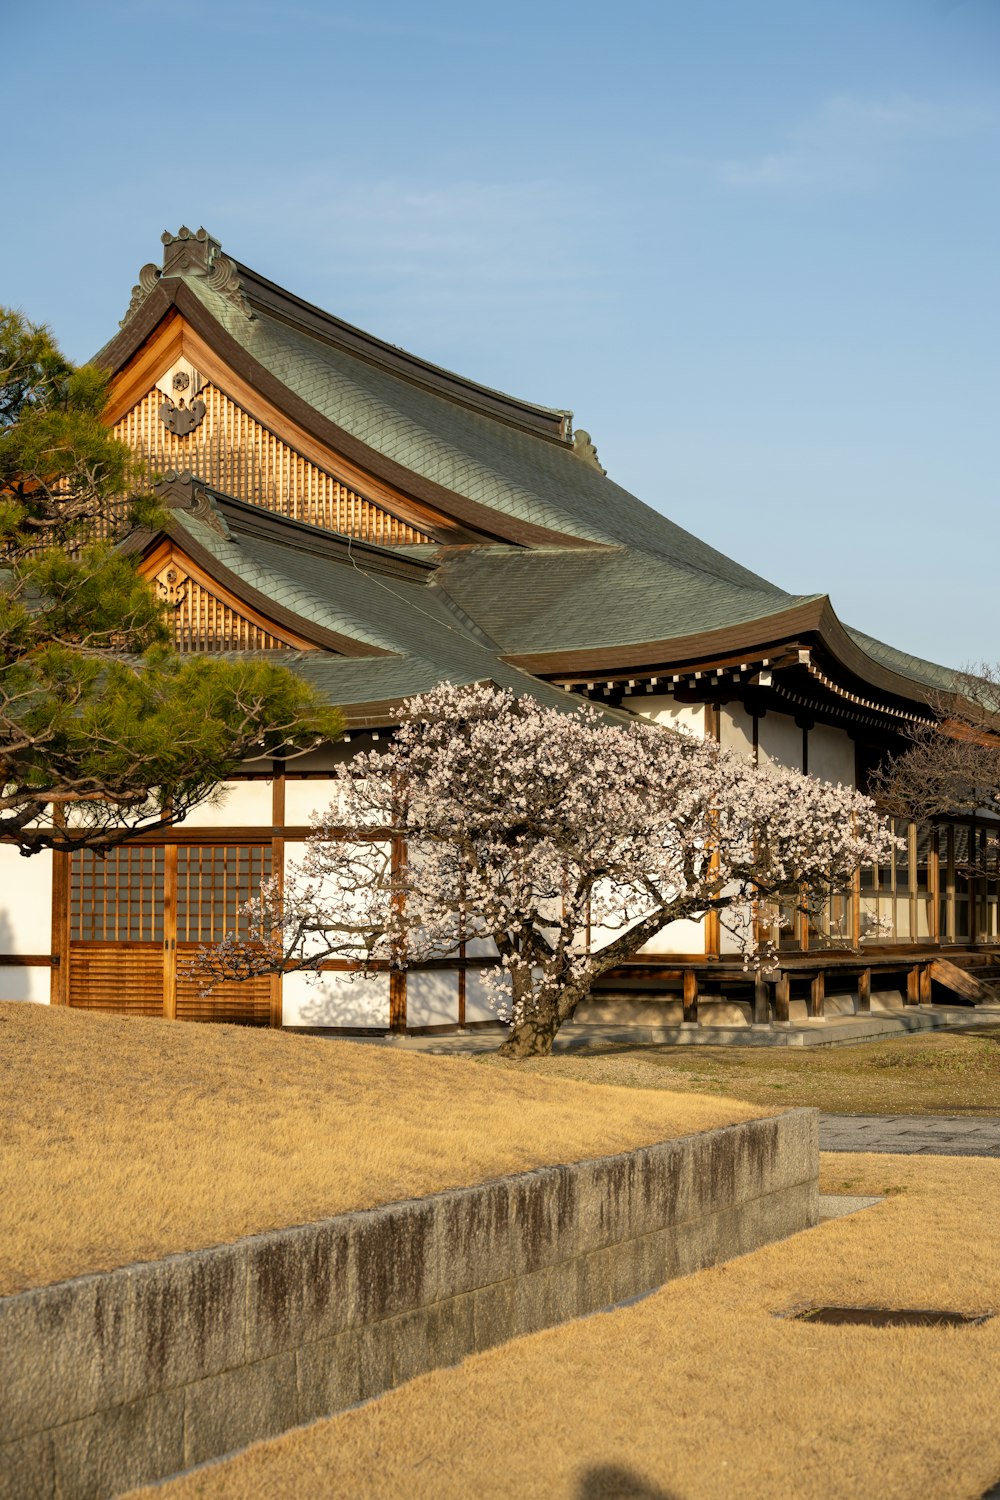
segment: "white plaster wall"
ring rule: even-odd
[[[289,841],[284,845],[285,857],[284,865],[286,874],[290,872],[304,857],[307,847],[304,841]],[[353,957],[362,958],[364,954],[363,949],[359,944],[356,954],[349,951],[337,952],[330,957],[349,959]],[[304,950],[307,955],[321,950],[321,942],[317,939],[315,943],[306,942]],[[390,848],[389,841],[373,841],[379,845],[387,856]],[[320,894],[321,900],[323,893],[321,889]]]
[[[227,781],[221,784],[212,800],[196,807],[179,826],[186,828],[214,828],[256,826],[271,827],[273,820],[273,804],[272,781],[262,780]]]
[[[285,975],[282,982],[282,1017],[284,1026],[323,1027],[368,1027],[389,1029],[389,975],[381,974],[369,979],[338,972],[327,972],[314,976],[298,973]]]
[[[47,954],[51,952],[52,928],[52,855],[47,851],[25,858],[11,845],[3,843],[0,847],[0,954]]]
[[[845,731],[826,725],[816,725],[809,731],[808,744],[808,774],[822,780],[851,787],[855,786],[855,743]]]
[[[499,951],[493,938],[475,938],[467,940],[466,949],[466,955],[471,958],[494,957],[499,956]]]
[[[50,1004],[51,986],[51,970],[47,967],[4,966],[0,960],[0,1000],[13,1001],[27,1001],[45,1004]]]
[[[489,1021],[497,1022],[499,1018],[494,1007],[490,1002],[482,977],[476,969],[469,968],[466,977],[466,1023]]]
[[[723,913],[720,922],[720,954],[742,954],[751,941],[752,935],[752,915],[749,905],[733,907]]]
[[[802,750],[803,732],[791,716],[769,712],[758,721],[758,764],[764,766],[769,764],[782,766],[801,771],[802,767]]]
[[[638,954],[705,954],[705,926],[704,921],[687,918],[670,923],[638,950]]]
[[[314,813],[324,814],[330,805],[338,801],[337,795],[340,785],[336,780],[325,779],[303,780],[285,779],[285,823],[290,826],[310,824]]]
[[[734,702],[719,708],[720,746],[752,760],[754,756],[753,737],[753,717],[741,703]]]
[[[622,704],[643,719],[677,729],[682,729],[702,739],[705,734],[705,705],[681,703],[668,694],[625,696]]]
[[[457,1024],[459,992],[457,971],[410,971],[407,975],[407,1026],[414,1027],[451,1024]]]

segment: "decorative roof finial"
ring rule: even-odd
[[[180,277],[205,279],[214,291],[223,296],[248,317],[252,317],[250,306],[240,281],[235,261],[222,253],[221,246],[202,226],[196,232],[182,225],[176,235],[166,230],[161,237],[164,248],[162,268],[151,262],[141,268],[137,285],[133,289],[131,301],[121,326],[125,324],[145,301],[161,279]]]
[[[576,429],[573,435],[573,452],[582,460],[590,466],[600,471],[602,475],[606,475],[607,471],[600,462],[596,449],[588,432],[583,429]]]

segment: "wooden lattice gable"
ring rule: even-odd
[[[277,622],[245,603],[214,580],[175,543],[163,539],[143,559],[140,569],[168,609],[177,650],[186,653],[211,653],[242,651],[315,650],[315,642]]]
[[[146,460],[152,473],[185,470],[233,496],[279,515],[383,545],[393,546],[481,539],[440,512],[418,503],[321,440],[276,405],[176,309],[172,308],[113,378],[106,416],[117,436]]]
[[[337,657],[382,656],[384,650],[334,631],[296,614],[223,567],[187,536],[160,534],[144,545],[138,571],[154,586],[172,620],[175,646],[182,653],[202,653],[278,651],[320,652]]]

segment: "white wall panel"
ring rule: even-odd
[[[48,967],[4,966],[0,961],[0,1000],[11,1001],[27,1001],[45,1004],[50,1003],[51,979],[51,971]]]
[[[626,696],[623,700],[623,705],[639,716],[649,721],[677,729],[683,729],[701,739],[705,733],[705,705],[680,703],[668,694]]]
[[[286,874],[293,871],[293,867],[301,862],[308,848],[304,841],[289,841],[284,844]],[[329,954],[331,958],[360,959],[365,955],[360,944],[356,951],[340,951]],[[303,946],[307,955],[323,951],[318,939],[314,942],[307,941]],[[383,857],[388,858],[390,847],[390,840],[373,841],[383,852]],[[331,910],[335,904],[331,893],[330,904]],[[320,891],[321,899],[324,893]]]
[[[450,1024],[458,1024],[458,971],[410,971],[407,975],[407,1027],[415,1027]]]
[[[498,1022],[497,1012],[489,997],[493,995],[493,990],[487,991],[480,973],[473,968],[469,968],[466,977],[466,1023],[489,1021]]]
[[[637,951],[641,954],[705,954],[705,925],[703,921],[686,918],[670,923]]]
[[[273,819],[273,803],[272,782],[268,780],[245,780],[222,782],[217,793],[218,800],[198,805],[179,826],[187,828],[211,828],[257,826],[271,827]]]
[[[753,739],[753,718],[742,704],[734,702],[720,707],[720,746],[752,760],[754,754]]]
[[[3,843],[0,847],[0,954],[47,954],[51,952],[52,930],[52,855],[47,851],[25,858],[11,845]]]
[[[283,997],[282,1014],[284,1026],[322,1027],[389,1028],[389,975],[385,974],[368,979],[337,972],[310,976],[300,973],[286,974],[282,980]]]
[[[287,779],[285,785],[285,823],[290,826],[310,824],[314,813],[324,814],[331,803],[335,803],[339,783],[332,779],[301,780]]]
[[[822,780],[851,787],[855,786],[855,744],[845,731],[826,725],[816,725],[809,731],[808,744],[808,773]]]
[[[803,732],[791,716],[769,712],[758,722],[758,764],[762,766],[769,764],[774,764],[801,771],[802,761]]]

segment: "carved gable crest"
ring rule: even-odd
[[[204,419],[206,411],[205,402],[200,399],[200,392],[205,382],[202,376],[186,358],[180,357],[156,383],[156,388],[166,397],[159,409],[159,419],[168,430],[179,437],[184,437],[196,429]]]

